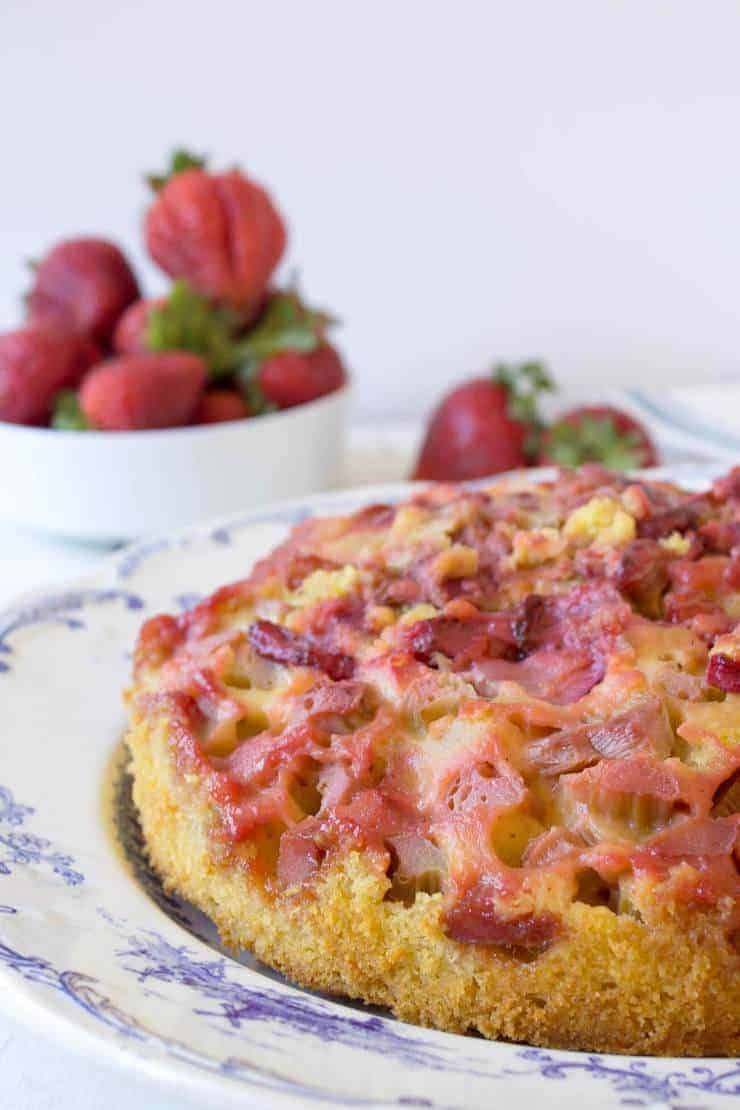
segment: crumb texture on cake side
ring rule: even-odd
[[[350,516],[306,521],[245,579],[225,587],[184,615],[156,617],[145,624],[137,644],[128,736],[137,806],[150,856],[166,884],[209,914],[229,946],[245,948],[302,985],[387,1006],[407,1022],[552,1047],[665,1055],[733,1055],[740,1050],[738,831],[740,827],[740,472],[733,472],[700,495],[667,484],[635,481],[592,467],[524,487],[501,481],[483,492],[436,486],[399,506],[371,506]]]

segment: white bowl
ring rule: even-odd
[[[308,404],[253,419],[204,426],[139,432],[72,432],[0,423],[0,520],[27,525],[65,537],[94,540],[126,539],[192,525],[207,517],[248,510],[276,499],[301,496],[330,489],[339,482],[350,388],[346,387]]]

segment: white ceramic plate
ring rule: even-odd
[[[139,546],[114,557],[93,576],[64,590],[23,600],[0,615],[0,669],[4,726],[0,765],[0,1001],[38,1027],[66,1036],[91,1056],[104,1052],[213,1102],[304,1106],[312,1101],[338,1105],[461,1108],[538,1103],[540,1107],[729,1106],[740,1093],[738,1061],[645,1059],[550,1051],[445,1034],[406,1025],[379,1011],[336,1001],[293,987],[247,957],[239,962],[222,952],[206,919],[186,904],[166,896],[145,864],[125,777],[115,766],[125,720],[119,694],[128,676],[130,647],[141,620],[156,611],[187,606],[199,595],[246,573],[252,562],[284,537],[290,525],[310,512],[347,511],[369,501],[401,497],[409,487],[397,486],[317,497]],[[701,484],[706,476],[692,472],[681,479]]]

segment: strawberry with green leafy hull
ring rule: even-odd
[[[208,173],[203,160],[178,150],[167,175],[149,179],[157,194],[146,216],[145,231],[147,247],[151,256],[170,277],[187,281],[193,290],[213,300],[232,307],[246,320],[257,310],[286,245],[286,231],[281,217],[266,190],[237,169],[222,173]]]
[[[473,379],[452,390],[442,401],[432,416],[413,475],[417,480],[459,481],[479,478],[527,465],[536,449],[536,438],[541,425],[537,412],[537,399],[540,392],[554,388],[543,366],[537,362],[529,362],[515,367],[498,365],[490,377]]]
[[[119,320],[113,340],[116,352],[120,354],[139,354],[173,350],[188,351],[199,356],[207,363],[211,379],[221,378],[235,371],[244,362],[243,339],[240,335],[240,320],[229,307],[214,304],[181,279],[175,282],[166,297],[136,301]]]
[[[200,356],[209,367],[209,377],[214,382],[234,375],[244,391],[246,409],[287,408],[313,400],[340,387],[347,377],[339,355],[326,339],[326,331],[333,321],[328,315],[305,305],[295,290],[275,291],[268,297],[254,325],[245,333],[235,312],[227,306],[217,305],[195,291],[182,279],[175,283],[168,297],[135,302],[121,318],[113,339],[118,353],[139,353],[169,350],[189,351]],[[230,411],[237,412],[233,402]]]
[[[305,305],[295,289],[272,294],[255,327],[245,338],[242,345],[244,361],[237,376],[254,407],[284,409],[310,402],[336,390],[345,384],[347,376],[341,357],[327,339],[327,331],[335,321],[324,312],[312,309]]]
[[[611,406],[582,406],[568,411],[559,417],[543,435],[540,442],[538,461],[543,464],[553,464],[565,466],[576,466],[586,462],[598,462],[611,469],[624,470],[655,466],[658,461],[657,450],[645,428],[629,415]]]

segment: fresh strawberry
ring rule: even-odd
[[[134,430],[173,427],[189,424],[194,414],[207,379],[207,371],[202,359],[189,353],[167,352],[163,353],[122,356],[101,364],[89,373],[82,384],[79,396],[82,413],[92,428],[104,430]]]
[[[149,322],[152,312],[165,303],[165,298],[149,298],[136,300],[126,309],[117,322],[112,339],[113,350],[120,355],[145,353],[149,350],[147,334]]]
[[[654,466],[658,461],[657,450],[646,429],[635,419],[618,409],[610,406],[582,406],[565,412],[544,434],[540,444],[539,463],[576,466],[586,462],[598,462],[612,469],[622,470]]]
[[[346,382],[346,373],[339,355],[331,345],[326,343],[309,352],[288,350],[275,354],[262,362],[257,373],[257,383],[262,394],[268,402],[282,409],[303,404],[335,391]]]
[[[0,336],[0,420],[24,424],[40,423],[49,417],[56,391],[77,385],[86,370],[100,359],[100,352],[94,344],[84,336],[63,331],[51,326],[28,326]]]
[[[533,439],[541,425],[537,416],[536,397],[540,391],[553,388],[549,378],[540,363],[527,363],[515,368],[498,366],[491,377],[473,379],[456,388],[444,398],[432,416],[413,475],[417,480],[458,481],[483,477],[526,465],[531,454]]]
[[[197,407],[193,420],[197,424],[208,424],[224,422],[247,418],[251,415],[249,407],[241,393],[232,389],[213,389],[203,394]]]
[[[91,237],[59,242],[37,266],[32,288],[27,297],[27,308],[32,322],[49,322],[86,335],[103,345],[107,343],[121,314],[140,295],[136,279],[120,248],[107,241]]]
[[[171,175],[160,184],[161,179],[154,179],[159,191],[147,214],[145,231],[148,250],[160,267],[173,278],[184,278],[197,292],[247,313],[254,312],[286,247],[286,232],[281,217],[264,189],[237,169],[215,175],[198,165],[199,160],[178,152],[174,160]]]

